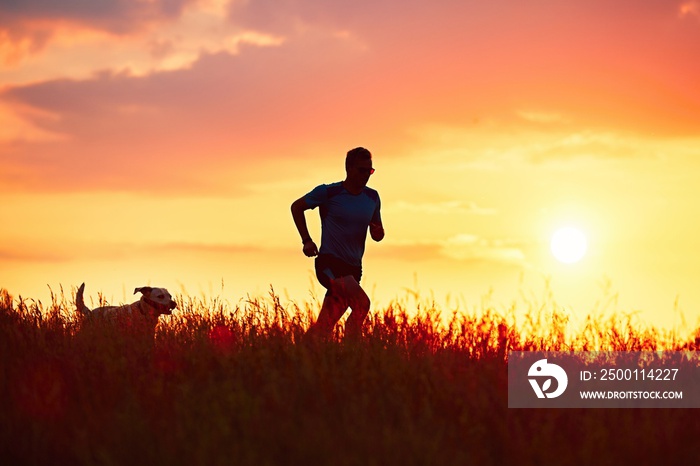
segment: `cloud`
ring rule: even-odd
[[[313,0],[202,2],[196,0],[23,2],[13,0],[0,5],[0,26],[19,55],[41,47],[46,53],[4,71],[0,87],[1,110],[14,129],[2,133],[0,171],[4,189],[75,190],[144,190],[167,193],[233,189],[247,180],[254,163],[309,156],[309,148],[316,148],[313,163],[321,159],[320,148],[348,146],[358,140],[396,149],[410,128],[430,123],[492,132],[497,150],[506,129],[552,125],[565,128],[588,128],[597,132],[629,130],[659,134],[695,134],[700,123],[700,100],[696,91],[700,67],[696,59],[699,28],[666,28],[658,15],[676,20],[676,6],[654,0],[637,9],[633,3],[537,1],[535,5],[506,2],[397,2],[392,1],[328,2]],[[17,33],[23,27],[31,27],[35,38]],[[157,168],[162,175],[155,178],[143,170]],[[549,148],[529,147],[531,153],[545,153]]]
[[[446,239],[430,241],[390,242],[372,252],[373,256],[392,258],[410,262],[446,259],[459,262],[476,263],[490,263],[513,266],[526,266],[526,257],[520,244],[516,241],[499,239],[489,239],[469,234],[459,234]]]
[[[352,120],[360,122],[372,132],[372,115],[358,121],[356,117],[371,96],[362,97],[346,85],[346,71],[357,56],[346,54],[343,40],[327,41],[307,38],[275,47],[246,46],[240,54],[221,53],[204,55],[189,69],[155,73],[145,76],[105,72],[88,79],[61,79],[7,88],[0,93],[0,100],[6,108],[32,110],[23,114],[29,127],[64,140],[57,142],[24,142],[16,144],[0,166],[0,176],[8,165],[28,167],[35,171],[35,179],[14,179],[15,186],[30,185],[32,189],[84,190],[88,189],[165,190],[214,187],[235,186],[235,179],[245,177],[245,168],[257,164],[266,153],[283,158],[293,156],[295,150],[303,150],[303,138],[316,143],[336,137],[338,129],[354,131]],[[158,166],[160,175],[152,180],[146,173]]]
[[[497,213],[495,209],[482,207],[472,201],[466,202],[455,200],[436,203],[420,203],[400,201],[395,202],[392,206],[393,209],[399,211],[405,211],[432,214],[455,215],[459,214],[464,215],[494,215]]]
[[[258,255],[265,252],[273,252],[278,255],[283,254],[285,250],[255,246],[247,244],[235,244],[191,242],[176,242],[156,243],[146,242],[138,243],[126,241],[103,241],[97,242],[83,241],[79,242],[69,241],[64,241],[60,244],[52,244],[48,242],[39,242],[31,240],[14,240],[12,248],[0,247],[0,262],[62,263],[84,260],[105,260],[110,261],[138,257],[153,257],[163,255],[170,257],[182,255],[195,255],[200,258],[204,256],[227,257],[231,256],[236,257],[249,254],[254,254]]]
[[[5,0],[0,5],[0,29],[21,32],[22,26],[30,30],[33,24],[53,22],[73,22],[119,34],[127,33],[141,27],[150,22],[154,21],[174,18],[180,15],[185,7],[198,0],[111,0],[101,1],[63,0],[59,2],[51,0]]]
[[[8,0],[0,3],[0,63],[7,65],[16,65],[29,57],[45,51],[54,43],[69,40],[68,36],[88,35],[93,37],[103,35],[122,37],[145,31],[154,24],[171,22],[179,17],[187,7],[198,0],[113,0],[99,1],[63,0],[59,2],[48,0]]]
[[[567,160],[582,159],[604,160],[617,159],[647,158],[656,156],[653,152],[649,151],[649,147],[639,143],[639,138],[627,137],[623,134],[617,134],[609,132],[584,131],[580,132],[567,132],[547,138],[532,144],[526,144],[520,150],[523,157],[533,163],[559,162]]]
[[[52,32],[50,28],[38,26],[28,30],[14,28],[10,29],[0,29],[0,64],[9,65],[14,65],[19,63],[24,57],[38,52],[44,49],[52,36]]]
[[[525,255],[515,242],[502,240],[481,238],[474,235],[464,234],[460,234],[452,237],[441,243],[440,253],[446,257],[461,261],[478,262],[495,262],[519,265],[523,264],[525,260]]]
[[[502,136],[503,128],[497,125],[429,126],[415,130],[412,134],[416,139],[415,151],[429,158],[432,165],[442,167],[442,176],[476,170],[494,172],[505,168],[518,169],[544,165],[550,169],[576,170],[587,164],[596,164],[602,168],[602,164],[626,161],[648,161],[674,159],[679,161],[692,160],[698,156],[698,135],[640,134],[636,132],[604,129],[583,129],[568,122],[555,127],[541,128],[537,125],[509,126],[508,138]]]
[[[404,242],[398,241],[388,242],[388,241],[372,252],[372,257],[393,259],[410,263],[434,260],[440,258],[440,246],[432,242]]]
[[[32,109],[27,107],[25,108],[18,106],[2,105],[0,102],[0,143],[3,141],[7,143],[34,141],[54,141],[61,140],[60,135],[43,130],[31,124],[31,119]]]
[[[682,17],[690,16],[694,16],[700,19],[700,2],[696,0],[691,0],[683,3],[679,6],[679,15]]]
[[[287,35],[302,33],[314,28],[331,29],[342,31],[354,30],[364,32],[362,27],[370,23],[383,22],[386,26],[391,27],[392,18],[409,18],[421,2],[405,1],[399,5],[394,2],[385,0],[359,0],[352,2],[329,2],[321,0],[253,0],[251,1],[234,1],[229,3],[228,15],[231,22],[257,30]]]
[[[555,112],[537,111],[525,110],[521,110],[516,112],[519,117],[526,121],[543,124],[548,124],[565,122],[567,120],[560,114]]]
[[[22,263],[56,263],[67,262],[71,258],[65,254],[47,250],[25,249],[19,248],[15,243],[12,248],[0,247],[0,264],[5,263],[11,263],[15,262]]]
[[[203,55],[224,52],[236,55],[244,45],[275,46],[283,42],[285,38],[238,27],[226,19],[225,11],[215,3],[200,1],[183,7],[176,17],[155,17],[147,22],[149,26],[117,34],[95,25],[54,20],[36,22],[34,29],[29,36],[14,36],[8,31],[0,30],[0,36],[7,39],[0,41],[0,63],[5,57],[5,64],[9,71],[0,82],[20,84],[58,78],[86,79],[98,72],[106,70],[140,76],[166,70],[184,69],[191,66]]]
[[[265,248],[257,246],[238,244],[219,244],[191,242],[180,242],[176,243],[170,243],[154,245],[144,249],[166,252],[205,254],[210,254],[218,256],[224,255],[226,256],[230,255],[237,256],[243,254],[257,254],[261,252],[270,250],[272,248]]]
[[[699,152],[697,148],[697,137],[655,137],[651,135],[642,136],[633,134],[599,131],[582,131],[559,134],[554,137],[544,138],[539,142],[532,144],[525,144],[520,150],[523,157],[527,160],[534,163],[557,163],[563,161],[584,160],[603,161],[636,160],[659,160],[667,158],[672,155],[679,160],[696,158]]]

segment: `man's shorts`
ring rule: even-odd
[[[315,267],[317,279],[318,279],[322,286],[329,290],[331,286],[331,280],[343,277],[343,276],[352,275],[359,284],[362,273],[362,268],[358,266],[353,266],[348,264],[335,256],[327,254],[319,254],[315,260]]]

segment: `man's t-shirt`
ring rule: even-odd
[[[343,186],[341,181],[332,184],[320,185],[304,196],[307,205],[312,209],[319,206],[322,228],[320,254],[331,254],[351,265],[361,267],[369,223],[380,223],[380,200],[377,191],[365,186],[361,193],[356,195],[350,193]]]

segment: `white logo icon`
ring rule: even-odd
[[[555,398],[561,395],[566,389],[568,382],[568,378],[566,372],[558,365],[551,363],[547,363],[547,359],[542,359],[535,362],[530,368],[528,374],[529,377],[548,377],[541,387],[536,379],[528,379],[538,398]],[[552,377],[557,381],[557,389],[550,393],[546,392],[551,388]]]

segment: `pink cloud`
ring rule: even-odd
[[[0,2],[0,59],[7,64],[16,64],[24,57],[44,50],[51,42],[60,29],[65,29],[68,24],[74,28],[98,30],[119,36],[127,35],[140,30],[150,24],[172,20],[180,16],[186,7],[198,0],[121,0],[97,1],[63,0],[59,2],[48,0],[24,0]]]
[[[0,169],[0,176],[10,179],[6,171],[8,166],[29,168],[33,177],[11,178],[16,188],[76,190],[93,189],[117,189],[159,191],[207,189],[206,170],[236,169],[238,177],[244,178],[246,167],[258,162],[260,155],[282,158],[293,155],[297,143],[327,138],[338,131],[337,125],[356,120],[359,101],[338,99],[354,57],[343,54],[343,42],[298,42],[279,48],[247,47],[238,57],[225,53],[203,56],[191,69],[157,73],[140,77],[105,72],[87,80],[55,80],[7,89],[0,96],[7,105],[36,109],[25,117],[42,132],[60,136],[61,141],[6,143],[2,149],[6,155]],[[161,176],[151,178],[150,174],[156,166]],[[235,180],[229,180],[228,185],[236,186]],[[336,62],[328,68],[328,59]]]
[[[567,115],[567,124],[619,128],[666,134],[693,134],[700,123],[700,98],[698,94],[700,31],[678,21],[676,8],[664,1],[579,2],[539,1],[523,3],[501,2],[392,2],[385,0],[339,3],[316,0],[258,1],[230,3],[229,27],[287,37],[285,42],[266,48],[242,44],[239,53],[202,53],[190,68],[135,76],[124,72],[102,71],[87,79],[53,79],[22,86],[7,86],[0,94],[5,106],[33,110],[21,117],[42,133],[61,137],[56,141],[0,141],[0,173],[5,189],[58,190],[142,190],[168,193],[235,189],[246,181],[254,164],[310,156],[306,147],[343,147],[360,142],[400,146],[406,139],[406,129],[427,122],[460,126],[486,115],[511,124],[531,124],[514,113],[524,108],[544,108]],[[82,10],[77,1],[59,9],[39,1],[0,7],[0,13],[9,13],[0,28],[41,17],[66,18],[119,33],[153,20],[177,16],[188,3],[184,2],[110,2]]]
[[[693,16],[700,17],[700,3],[696,0],[691,0],[683,3],[679,6],[679,13],[681,17],[689,16]]]

